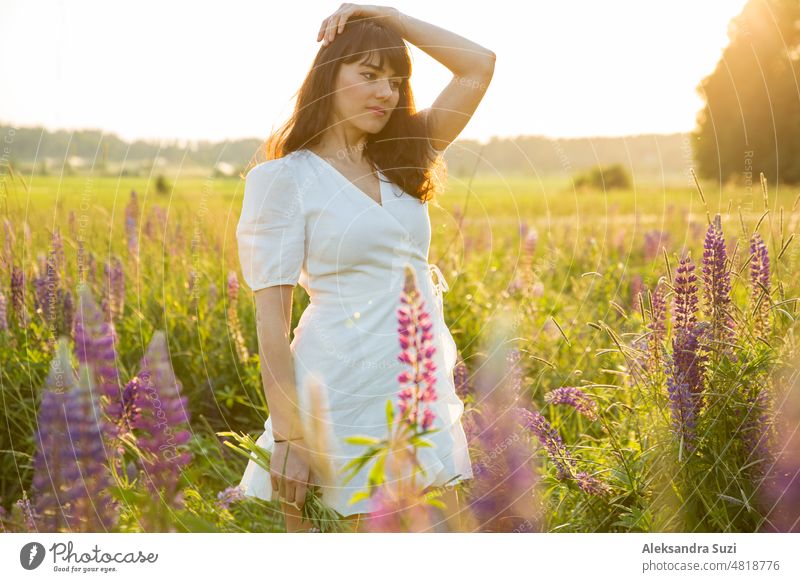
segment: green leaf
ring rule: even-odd
[[[411,444],[416,447],[435,447],[430,441],[417,437],[413,437],[409,440]]]
[[[436,499],[429,499],[428,504],[439,508],[443,510],[446,510],[446,504],[441,501],[442,500]]]
[[[393,424],[394,414],[393,403],[391,399],[387,400],[386,411],[387,425],[391,426]]]
[[[351,496],[350,500],[349,500],[348,504],[352,504],[362,500],[364,499],[368,499],[371,495],[367,492],[363,491],[359,491]]]
[[[375,437],[365,436],[353,436],[351,437],[346,437],[345,441],[351,444],[358,445],[369,446],[373,446],[380,443],[380,439]]]

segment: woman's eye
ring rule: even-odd
[[[401,82],[399,81],[392,81],[391,83],[393,90],[397,90],[401,87]],[[375,74],[370,72],[366,72],[361,74],[364,76],[369,80],[374,80],[367,77],[368,76],[374,76]]]

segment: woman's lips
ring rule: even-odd
[[[368,109],[378,116],[382,116],[385,115],[386,111],[385,109],[374,107],[369,107]]]

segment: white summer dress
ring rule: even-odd
[[[443,317],[442,292],[449,289],[438,267],[427,263],[432,232],[427,206],[392,183],[380,172],[381,206],[320,156],[306,149],[256,165],[246,176],[242,210],[236,233],[243,277],[253,291],[275,285],[299,283],[311,298],[297,325],[291,345],[299,403],[304,408],[311,378],[324,386],[331,440],[329,454],[336,476],[333,482],[323,483],[312,474],[313,482],[320,485],[323,503],[344,516],[370,511],[366,498],[349,505],[353,493],[365,490],[372,461],[345,485],[341,468],[366,449],[343,441],[347,436],[366,435],[385,439],[387,399],[396,404],[401,387],[396,376],[409,367],[399,361],[398,316],[406,263],[414,268],[424,303],[432,319],[437,400],[429,405],[435,414],[433,427],[440,429],[427,437],[435,446],[417,448],[419,461],[426,473],[415,478],[424,487],[474,478],[461,418],[465,406],[455,392],[453,373],[458,350]],[[245,494],[269,501],[274,500],[269,473],[250,459],[240,482]],[[256,444],[271,453],[274,443],[270,416]]]

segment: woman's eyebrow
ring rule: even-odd
[[[380,72],[384,72],[383,68],[373,64],[367,63],[362,63],[362,66],[367,67]],[[390,78],[394,74],[389,74]]]

